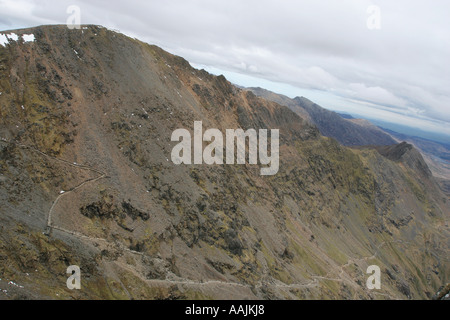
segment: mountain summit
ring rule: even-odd
[[[223,77],[192,68],[187,61],[156,47],[99,26],[70,30],[65,26],[47,26],[3,32],[18,35],[0,47],[0,269],[0,298],[89,299],[322,299],[384,299],[431,298],[448,279],[448,228],[449,204],[430,175],[424,175],[408,162],[415,155],[406,149],[398,158],[396,150],[377,151],[372,148],[349,149],[328,138],[321,136],[317,127],[288,108],[235,87]],[[260,176],[260,164],[231,165],[173,164],[171,133],[180,127],[192,131],[194,121],[202,121],[204,128],[231,129],[279,129],[279,171],[273,176]],[[366,285],[369,265],[378,265],[382,273],[381,289],[370,290]],[[67,267],[77,265],[81,273],[81,290],[67,289]]]

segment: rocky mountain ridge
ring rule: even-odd
[[[323,108],[315,103],[304,97],[296,97],[292,99],[283,95],[277,94],[261,88],[249,88],[247,89],[259,96],[286,106],[318,128],[322,135],[334,138],[342,144],[346,146],[379,145],[391,145],[397,142],[386,133],[374,126],[369,126],[363,123],[359,123],[360,119],[344,119],[337,113]]]
[[[449,205],[431,177],[417,178],[417,168],[406,162],[390,160],[372,148],[349,149],[321,135],[316,127],[286,107],[235,87],[222,76],[217,77],[191,67],[187,61],[160,49],[99,26],[84,26],[79,30],[70,30],[63,26],[43,26],[13,31],[17,35],[34,34],[33,42],[11,41],[0,49],[0,161],[0,298],[94,299],[386,299],[430,298],[448,279],[448,225]],[[202,121],[207,128],[280,129],[280,170],[275,176],[260,176],[258,165],[174,165],[171,161],[171,133],[178,128],[192,129],[194,121]],[[367,265],[379,265],[382,272],[382,290],[367,290]],[[81,266],[82,290],[69,290],[66,286],[68,265]]]

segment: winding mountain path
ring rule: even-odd
[[[53,202],[51,207],[47,215],[47,220],[46,233],[50,232],[52,228],[56,228],[58,227],[53,226],[51,220],[54,208],[57,204],[61,198],[76,190],[81,188],[88,183],[92,183],[99,180],[107,177],[106,173],[99,170],[83,164],[79,164],[55,157],[47,154],[34,147],[27,145],[1,137],[0,138],[0,142],[5,142],[16,145],[21,148],[30,150],[50,159],[54,160],[79,169],[91,171],[97,173],[99,176],[84,181],[78,185],[67,190],[62,191]],[[62,231],[62,228],[58,228]],[[68,230],[63,230],[66,232]]]
[[[340,266],[337,278],[333,278],[329,275],[336,272],[332,270],[324,276],[312,275],[310,280],[303,283],[297,283],[287,284],[273,278],[269,278],[269,280],[260,280],[257,284],[253,285],[242,283],[227,281],[216,280],[196,281],[177,276],[168,270],[166,270],[166,275],[165,279],[147,279],[134,269],[127,265],[121,263],[121,266],[137,276],[146,283],[160,285],[175,284],[179,285],[200,286],[212,286],[216,285],[225,286],[231,286],[252,289],[257,289],[265,286],[286,289],[298,289],[318,287],[320,282],[324,280],[349,283],[354,287],[361,287],[354,282],[344,278],[346,268],[352,264],[363,261],[367,262],[368,260],[376,258],[381,248],[388,243],[395,242],[404,242],[400,240],[395,241],[384,241],[376,248],[376,252],[371,256],[360,258],[350,258],[345,264]],[[83,240],[96,243],[102,243],[106,245],[114,245],[124,251],[139,256],[144,256],[153,260],[161,260],[146,254],[130,249],[123,244],[117,241],[113,242],[103,238],[92,237],[84,234],[57,226],[52,223],[52,216],[54,208],[63,197],[81,188],[89,183],[93,183],[99,180],[108,177],[106,173],[86,165],[75,163],[49,155],[41,151],[34,147],[26,145],[0,137],[0,142],[4,142],[16,145],[21,148],[30,150],[43,156],[76,168],[97,173],[97,177],[86,180],[74,187],[59,194],[53,202],[47,216],[46,234],[49,236],[52,230],[57,230],[71,235]],[[385,293],[377,292],[373,291],[374,294],[384,296],[394,300],[395,298]]]

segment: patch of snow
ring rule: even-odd
[[[34,34],[23,34],[22,37],[25,43],[26,42],[31,42],[35,41],[35,37]]]
[[[19,285],[12,281],[9,281],[8,284],[11,285],[15,286],[19,288],[25,288],[23,286]]]
[[[8,37],[7,39],[6,35],[2,34],[0,34],[0,45],[5,46],[7,46],[5,45],[9,43]]]
[[[8,34],[7,36],[9,40],[18,41],[19,38],[18,35],[14,34],[16,33],[10,33],[12,34]]]
[[[78,52],[74,49],[73,50],[79,59],[81,60],[81,59]]]
[[[120,30],[118,29],[107,28],[107,30],[118,33],[120,33]]]

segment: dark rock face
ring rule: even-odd
[[[147,221],[149,218],[149,214],[141,211],[135,208],[129,203],[125,201],[122,202],[121,208],[111,203],[107,203],[103,201],[99,201],[80,208],[80,213],[85,216],[91,219],[97,217],[103,219],[125,218],[126,216],[130,217],[134,220],[139,218],[144,221]]]
[[[390,146],[378,146],[374,147],[380,154],[389,159],[397,162],[401,161],[420,174],[429,177],[433,176],[431,172],[424,160],[422,156],[412,145],[405,142]]]
[[[450,300],[450,284],[446,284],[445,286],[441,286],[434,296],[433,294],[432,300]]]
[[[131,217],[134,221],[135,220],[139,218],[143,220],[143,221],[147,221],[149,218],[149,214],[145,212],[143,212],[135,208],[129,203],[124,201],[123,203],[122,201],[122,207],[126,215]]]
[[[378,147],[377,149],[380,153],[381,154],[387,158],[393,161],[400,161],[405,154],[413,149],[413,146],[405,142],[402,142],[402,143],[391,146],[385,147]]]
[[[14,32],[35,34],[35,43],[13,43],[0,49],[0,259],[0,290],[11,280],[24,287],[0,298],[27,297],[33,298],[130,299],[214,298],[219,299],[323,299],[428,298],[426,292],[436,292],[438,284],[444,283],[449,270],[444,262],[448,252],[448,204],[412,148],[406,145],[377,150],[370,148],[346,148],[333,139],[323,137],[304,109],[298,112],[235,87],[225,79],[191,67],[187,61],[155,47],[98,26],[85,26],[80,30],[69,30],[64,26],[48,26]],[[171,133],[182,127],[192,132],[194,121],[202,121],[205,128],[230,129],[280,129],[280,170],[275,176],[260,176],[260,165],[174,165],[171,160]],[[387,272],[379,295],[365,287],[368,264],[375,264]],[[84,290],[75,292],[65,288],[67,265],[80,265]]]

